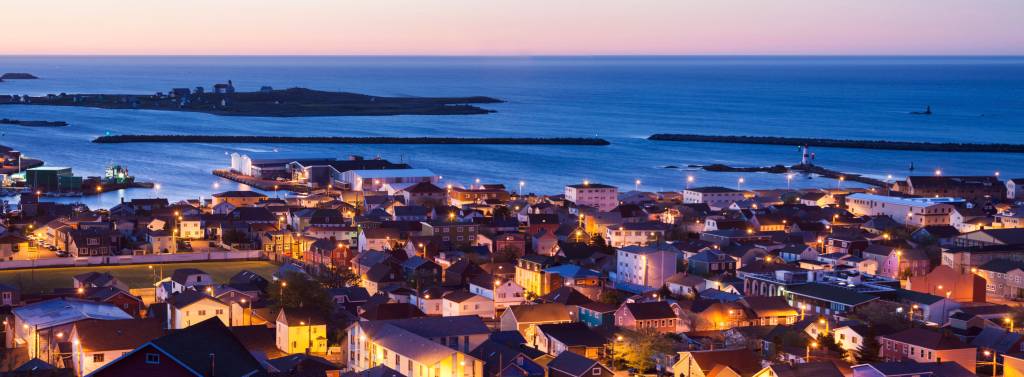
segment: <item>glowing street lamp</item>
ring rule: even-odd
[[[519,196],[522,196],[522,191],[525,184],[526,183],[522,180],[520,180],[518,185],[519,189]]]
[[[693,183],[695,179],[694,176],[690,175],[688,175],[686,179],[686,188],[689,189],[691,184]]]

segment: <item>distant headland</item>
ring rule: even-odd
[[[43,121],[21,120],[4,118],[0,120],[0,125],[15,125],[29,127],[63,127],[68,126],[68,123],[63,121]]]
[[[41,96],[0,95],[0,105],[9,104],[87,107],[111,109],[132,109],[197,112],[219,115],[234,116],[291,117],[334,116],[432,115],[458,115],[487,114],[495,111],[478,107],[471,104],[500,103],[498,99],[483,96],[461,97],[385,97],[343,92],[332,92],[298,88],[278,90],[266,86],[255,92],[236,92],[233,83],[216,84],[209,91],[202,87],[190,88],[173,88],[169,91],[150,94],[70,94],[64,93]]]
[[[757,136],[729,136],[678,134],[655,134],[648,137],[648,140],[657,141],[701,142],[798,146],[803,145],[810,146],[857,149],[892,150],[922,151],[959,152],[989,152],[1012,153],[1024,153],[1024,144],[980,143],[942,143],[920,142],[907,142],[876,140],[856,140]]]
[[[92,143],[136,143],[140,142],[153,143],[289,143],[352,144],[417,144],[482,145],[486,144],[501,145],[571,145],[600,146],[611,145],[607,140],[596,138],[575,138],[571,137],[535,138],[486,137],[480,138],[444,137],[372,137],[296,136],[261,136],[239,135],[112,135],[96,137]]]
[[[33,75],[29,73],[5,73],[0,76],[0,80],[17,80],[34,79],[38,79],[38,77]]]

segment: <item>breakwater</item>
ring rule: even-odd
[[[598,138],[508,138],[495,137],[477,138],[443,137],[345,137],[323,136],[266,136],[228,135],[112,135],[97,137],[92,143],[138,143],[142,142],[151,143],[299,143],[310,144],[314,143],[335,144],[418,144],[479,145],[487,144],[520,145],[566,145],[599,146],[611,145],[609,141]]]
[[[943,143],[921,142],[907,142],[876,140],[857,140],[781,137],[757,136],[736,136],[677,134],[653,134],[647,140],[658,141],[701,142],[798,146],[805,145],[809,146],[860,149],[923,151],[958,152],[985,152],[1024,153],[1024,144],[984,143]]]

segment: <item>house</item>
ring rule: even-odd
[[[295,354],[273,359],[267,361],[276,371],[286,376],[340,376],[342,372],[342,368],[332,362],[320,357],[306,354]],[[402,375],[392,370],[385,373],[392,373],[386,377],[398,377]],[[376,377],[384,377],[386,376],[374,375]],[[382,369],[387,367],[380,367]]]
[[[77,374],[81,376],[87,375],[108,363],[150,341],[165,335],[165,330],[159,320],[152,319],[125,319],[121,320],[86,320],[75,323],[68,337],[72,345],[71,354],[83,356],[71,359],[72,365]]]
[[[1006,188],[1006,195],[1007,199],[1015,200],[1019,200],[1024,199],[1024,178],[1017,178],[1013,179],[1008,179],[1005,184]]]
[[[205,292],[201,292],[193,290],[186,290],[186,291],[172,295],[167,301],[169,313],[167,317],[168,321],[168,328],[173,329],[182,329],[193,325],[214,317],[218,318],[226,325],[230,325],[229,310],[229,306],[224,302],[209,295]]]
[[[429,207],[434,207],[446,204],[448,195],[445,189],[440,188],[430,182],[419,182],[400,190],[395,193],[396,196],[402,196],[405,200],[406,205]]]
[[[552,324],[572,322],[574,318],[570,312],[570,308],[566,305],[554,303],[544,303],[546,304],[523,305],[511,306],[501,314],[499,327],[501,331],[518,331],[526,339],[533,339],[537,326],[544,324]]]
[[[475,246],[480,226],[470,222],[460,222],[453,218],[454,213],[450,213],[445,219],[428,222],[423,222],[423,229],[422,234],[426,236],[434,236],[439,237],[442,242],[449,242],[454,245],[465,246]]]
[[[688,188],[683,191],[683,203],[699,203],[708,205],[713,210],[718,210],[726,208],[734,202],[745,200],[745,194],[743,191],[717,186],[706,187]]]
[[[628,287],[643,291],[657,289],[663,286],[668,278],[676,273],[677,259],[680,253],[672,247],[667,245],[645,247],[631,246],[617,249],[616,273],[614,280],[616,284],[622,283]]]
[[[515,275],[515,282],[523,287],[528,296],[537,297],[547,294],[553,288],[544,270],[552,265],[554,261],[551,257],[540,255],[527,255],[516,260]]]
[[[717,250],[711,249],[707,249],[700,252],[688,259],[687,264],[688,272],[696,275],[705,276],[709,276],[718,275],[724,273],[733,273],[736,269],[736,261],[730,256]]]
[[[1024,228],[1005,228],[1003,229],[987,229],[979,230],[962,234],[956,237],[953,244],[958,247],[977,247],[1007,245],[1019,245],[1024,244]]]
[[[787,292],[794,306],[803,305],[806,311],[828,315],[847,313],[859,306],[878,299],[879,297],[830,284],[812,282],[788,287]]]
[[[139,297],[132,295],[129,291],[123,290],[114,286],[101,287],[84,289],[77,297],[94,301],[113,305],[121,309],[134,317],[140,317],[144,304],[143,300]]]
[[[666,286],[673,295],[683,297],[694,297],[701,291],[706,288],[706,281],[703,277],[686,273],[677,273],[666,280]]]
[[[254,191],[225,191],[227,192],[216,193],[212,195],[211,207],[215,207],[222,203],[226,203],[236,208],[251,206],[253,206],[268,199],[268,196]]]
[[[614,315],[618,307],[612,304],[597,302],[590,302],[577,305],[578,317],[579,321],[593,328],[602,328],[606,329],[613,328],[614,324]]]
[[[437,263],[419,256],[412,256],[401,264],[404,275],[412,287],[429,287],[441,284],[443,270]]]
[[[482,275],[470,280],[469,288],[471,293],[490,299],[494,302],[494,306],[499,312],[510,306],[521,305],[526,301],[524,288],[511,279],[502,281],[499,279],[492,280],[489,275]]]
[[[257,376],[265,374],[267,370],[245,347],[239,340],[222,322],[211,318],[186,329],[170,333],[145,343],[132,351],[99,368],[90,375],[97,377],[144,376]],[[72,354],[72,358],[84,356]]]
[[[531,250],[535,255],[554,256],[558,251],[558,237],[555,232],[546,229],[542,229],[531,235]]]
[[[566,351],[573,352],[586,357],[595,359],[599,358],[607,342],[606,338],[583,323],[573,322],[572,323],[550,324],[538,325],[534,339],[528,340],[529,344],[541,351],[556,356]]]
[[[183,291],[187,288],[191,288],[197,286],[207,286],[215,284],[212,278],[207,272],[194,268],[181,268],[172,272],[170,279],[172,284],[173,292],[179,292]]]
[[[359,234],[357,243],[358,251],[361,253],[368,251],[383,251],[393,249],[396,245],[402,241],[402,236],[400,230],[393,228],[363,228]]]
[[[550,377],[613,377],[614,373],[607,367],[592,359],[580,355],[573,352],[563,352],[547,363],[548,375]]]
[[[511,199],[511,195],[503,184],[476,184],[468,188],[460,187],[450,187],[449,194],[452,206],[460,206],[491,201],[507,202]]]
[[[965,233],[982,229],[992,226],[992,220],[983,208],[977,207],[965,207],[955,207],[950,214],[950,225],[960,233]]]
[[[456,317],[425,317],[396,320],[368,321],[359,321],[348,327],[344,341],[348,346],[348,353],[345,359],[347,366],[357,373],[379,365],[383,365],[407,376],[416,377],[457,375],[482,376],[484,364],[481,360],[469,354],[488,339],[490,331],[478,316],[458,316]]]
[[[0,283],[0,307],[5,306],[20,306],[21,302],[21,298],[20,289],[16,287],[9,285]]]
[[[753,377],[843,377],[844,375],[832,361],[817,361],[813,362],[796,363],[792,365],[779,363],[770,365],[753,375]]]
[[[922,363],[937,362],[951,362],[956,363],[971,372],[975,371],[977,359],[977,349],[962,342],[956,338],[939,332],[922,328],[911,328],[896,333],[878,336],[880,346],[879,357],[885,360],[892,361],[910,360]]]
[[[994,259],[976,268],[977,274],[984,278],[986,282],[986,293],[999,297],[1010,299],[1018,299],[1024,297],[1024,267],[1024,261],[1016,261],[1008,259]]]
[[[930,175],[926,176],[909,176],[903,181],[897,182],[892,186],[892,190],[910,195],[924,197],[946,196],[964,198],[968,200],[1000,200],[1006,197],[1006,187],[997,176],[951,176]]]
[[[602,212],[610,211],[618,206],[618,187],[585,181],[581,184],[569,185],[565,187],[564,195],[566,201],[573,203],[579,207],[592,207]]]
[[[634,223],[624,223],[607,227],[604,236],[607,245],[617,248],[629,246],[647,246],[665,239],[666,225],[660,222],[636,222]]]
[[[29,252],[29,239],[19,234],[8,231],[0,234],[0,259],[5,260],[13,260],[15,255],[22,251]]]
[[[322,315],[312,310],[294,309],[285,308],[279,311],[275,323],[275,343],[278,349],[288,354],[301,353],[325,354],[327,350],[327,323]]]
[[[976,377],[976,374],[955,363],[943,362],[918,363],[914,362],[899,361],[901,362],[883,362],[877,363],[856,365],[852,366],[853,377],[963,377]],[[1008,377],[1017,375],[1007,372],[1004,376]]]
[[[635,331],[647,329],[652,329],[658,332],[669,333],[675,333],[679,316],[678,307],[674,307],[666,301],[655,301],[655,302],[635,303],[626,303],[619,307],[615,314],[615,322],[616,326]]]
[[[948,266],[940,265],[924,276],[910,277],[907,288],[918,292],[945,295],[942,291],[950,292],[950,299],[962,302],[986,302],[986,285],[992,278],[985,279],[985,272],[975,269],[975,273],[967,272],[961,273]],[[939,289],[940,285],[943,289]]]
[[[447,317],[452,316],[475,315],[486,318],[496,318],[494,302],[488,298],[474,294],[464,290],[460,290],[447,293],[442,298],[442,315]]]
[[[678,352],[678,360],[671,366],[674,377],[735,376],[751,376],[762,369],[761,358],[750,349],[718,349],[714,350]]]
[[[517,257],[521,257],[525,254],[526,246],[526,234],[517,232],[505,232],[492,235],[478,234],[477,244],[488,246],[491,252],[507,252]]]
[[[107,272],[87,272],[89,273],[78,274],[73,277],[73,285],[75,289],[81,288],[86,289],[90,288],[111,287],[115,287],[125,291],[129,290],[128,285],[115,278],[114,276]]]

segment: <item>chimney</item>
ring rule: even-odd
[[[215,357],[216,357],[215,353],[211,353],[209,354],[210,360],[210,369],[209,376],[207,377],[215,377]]]

